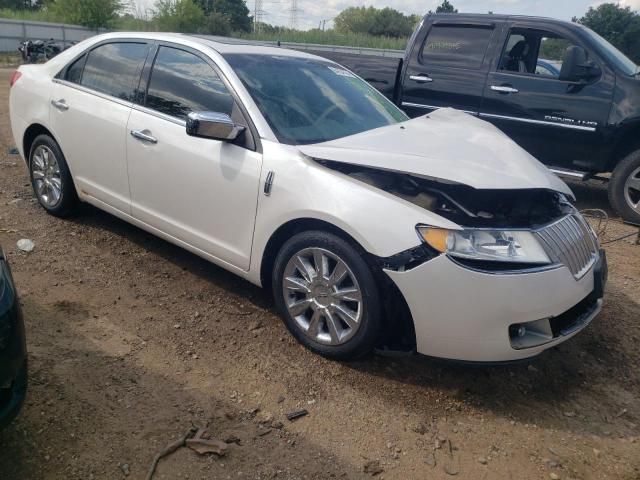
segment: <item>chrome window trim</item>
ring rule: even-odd
[[[532,124],[550,126],[570,129],[589,132],[596,132],[596,128],[577,125],[565,124],[546,121],[531,119],[516,117],[506,116],[494,114],[484,113],[480,113],[479,116],[483,118],[499,119],[504,120],[515,121]]]
[[[53,78],[52,81],[59,84],[81,91],[88,94],[96,96],[105,100],[114,102],[127,107],[131,107],[133,104],[133,102],[123,100],[105,93],[100,92],[86,87],[63,79]]]
[[[158,111],[138,104],[133,104],[131,108],[140,112],[147,114],[175,124],[186,128],[186,121],[178,118]]]

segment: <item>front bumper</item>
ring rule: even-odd
[[[567,340],[587,326],[602,308],[602,293],[606,279],[606,256],[601,252],[598,262],[578,281],[565,266],[525,273],[489,273],[472,270],[459,265],[443,254],[406,272],[384,270],[404,296],[413,317],[418,353],[439,358],[475,362],[505,362],[525,359],[536,355]],[[546,337],[523,343],[512,335],[514,326],[546,324]]]

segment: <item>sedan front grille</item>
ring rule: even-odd
[[[597,241],[591,229],[582,216],[575,214],[571,214],[535,232],[545,251],[552,261],[565,265],[577,279],[581,278],[591,267],[598,258],[598,248]]]

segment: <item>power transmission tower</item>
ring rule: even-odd
[[[294,30],[297,29],[298,18],[298,14],[299,10],[297,6],[297,0],[291,0],[291,7],[289,11],[290,13],[290,28]]]
[[[260,31],[263,20],[264,11],[262,7],[263,0],[255,0],[254,7],[254,14],[253,21],[254,33],[259,33]]]

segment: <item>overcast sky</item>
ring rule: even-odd
[[[575,16],[582,16],[590,6],[594,6],[605,2],[601,0],[449,0],[459,11],[469,13],[485,13],[489,11],[497,13],[548,16],[568,20]],[[330,20],[345,8],[352,6],[374,6],[379,8],[388,7],[394,8],[408,14],[423,14],[430,10],[434,10],[441,0],[371,0],[367,1],[357,0],[298,0],[298,28],[306,29],[318,26],[319,21],[325,19]],[[288,26],[289,22],[289,11],[292,0],[262,0],[263,8],[265,12],[264,21],[271,24]],[[620,0],[620,4],[640,10],[640,0]],[[153,6],[155,0],[134,0],[140,8],[148,8]],[[255,0],[247,0],[247,5],[253,14]],[[328,21],[327,26],[331,25]]]

